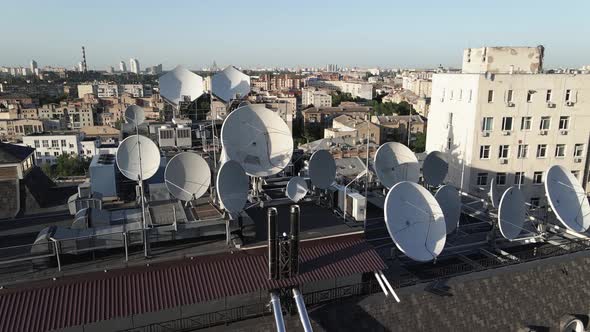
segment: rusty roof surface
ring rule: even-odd
[[[179,306],[208,301],[224,297],[303,284],[311,282],[384,269],[386,265],[374,249],[359,234],[326,239],[302,242],[300,253],[300,273],[296,277],[278,281],[268,279],[266,248],[247,250],[199,257],[144,267],[129,268],[97,273],[90,273],[68,278],[26,285],[20,288],[0,290],[0,331],[45,331],[87,324],[98,321],[162,310]]]

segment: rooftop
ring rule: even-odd
[[[7,164],[20,163],[32,154],[33,154],[35,150],[29,147],[12,144],[0,142],[0,164]]]

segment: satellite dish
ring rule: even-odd
[[[545,182],[545,189],[549,203],[553,211],[561,223],[568,229],[577,232],[584,232],[590,227],[590,206],[584,190],[576,178],[566,169],[562,166],[558,165],[553,165],[547,172]]]
[[[403,181],[394,185],[386,196],[385,205],[385,216],[386,226],[390,235],[398,249],[413,260],[425,262],[435,259],[443,250],[446,239],[446,230],[445,217],[441,208],[436,200],[428,190],[415,183],[407,181]]]
[[[380,146],[375,154],[374,165],[377,176],[382,184],[389,189],[395,184],[402,181],[418,182],[420,175],[420,170],[418,161],[414,153],[404,145],[396,142],[388,142]]]
[[[222,71],[215,74],[211,79],[212,93],[224,102],[228,102],[239,97],[245,97],[250,91],[250,77],[232,66],[228,66]]]
[[[292,135],[286,123],[274,112],[259,104],[252,104],[237,109],[230,113],[224,122],[221,131],[221,139],[223,148],[229,159],[239,162],[247,174],[258,177],[274,175],[284,169],[290,162],[293,151],[293,142]]]
[[[460,218],[462,205],[461,200],[459,193],[456,188],[450,185],[444,185],[437,190],[434,196],[440,207],[443,212],[446,225],[446,234],[450,234],[457,228]]]
[[[159,78],[160,97],[162,97],[172,104],[177,105],[187,97],[191,102],[193,101],[202,95],[204,90],[202,77],[178,65],[175,69],[167,73]]]
[[[438,186],[442,184],[448,172],[448,162],[446,156],[442,152],[438,151],[431,151],[427,156],[424,161],[423,166],[423,173],[424,181],[429,185],[434,186]]]
[[[201,197],[207,190],[211,181],[211,174],[210,169],[206,161],[198,154],[190,152],[184,152],[178,154],[171,158],[167,165],[164,173],[165,183],[168,190],[173,196],[180,200],[187,201]]]
[[[334,181],[336,176],[336,164],[334,159],[330,152],[326,150],[318,150],[311,155],[308,166],[310,178],[312,183],[317,187],[321,189],[326,189],[330,187]]]
[[[496,186],[495,178],[492,178],[490,182],[490,188],[489,195],[492,205],[495,209],[499,207],[501,197],[498,191],[497,184]]]
[[[160,165],[160,151],[154,142],[145,136],[137,135],[131,135],[122,141],[119,146],[116,153],[116,162],[119,169],[124,176],[131,180],[137,181],[140,180],[146,180],[152,177],[157,171]]]
[[[306,181],[302,178],[297,176],[290,179],[286,187],[286,193],[287,197],[291,199],[293,202],[297,202],[304,198],[308,191],[308,187]]]
[[[124,116],[126,122],[135,125],[133,126],[138,126],[144,122],[145,120],[145,114],[143,109],[139,106],[135,105],[130,105],[132,106],[127,107],[125,111]]]
[[[512,186],[505,191],[502,196],[499,204],[498,215],[498,222],[500,231],[503,237],[510,240],[517,238],[521,232],[526,218],[526,206],[524,197],[521,191],[516,187]]]
[[[222,204],[224,209],[234,216],[240,213],[243,209],[248,197],[249,183],[249,179],[241,165],[237,161],[229,160],[222,165],[218,171],[216,184],[218,197]]]

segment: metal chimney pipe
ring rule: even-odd
[[[269,279],[278,279],[278,245],[277,236],[278,238],[277,229],[277,217],[278,213],[276,208],[270,208],[267,210],[268,228],[268,249]]]
[[[293,297],[296,303],[297,308],[302,325],[305,332],[313,332],[313,331],[306,308],[302,295],[298,289],[293,287],[292,291],[293,293]]]
[[[290,271],[292,277],[298,274],[299,266],[299,246],[300,224],[300,207],[297,205],[292,205],[290,209],[290,250]]]
[[[271,300],[270,300],[273,313],[277,329],[277,332],[284,332],[286,331],[283,318],[280,300],[276,293],[271,293],[270,296],[271,296]]]

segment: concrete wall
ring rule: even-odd
[[[542,72],[543,55],[544,51],[543,46],[537,47],[493,47],[469,48],[464,50],[462,69],[462,73],[507,73],[511,72],[516,73],[538,73]]]

